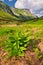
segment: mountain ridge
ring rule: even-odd
[[[4,17],[5,20],[10,18],[11,19],[15,21],[15,20],[22,21],[30,20],[38,17],[36,16],[29,11],[31,10],[23,9],[19,9],[10,7],[4,3],[5,2],[0,1],[0,14],[1,12],[0,16],[0,20],[2,18],[3,19]]]
[[[14,15],[11,9],[8,5],[1,1],[0,2],[0,10],[5,10],[3,11],[10,13],[8,14]]]

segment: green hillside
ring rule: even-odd
[[[21,9],[13,8],[13,10],[14,14],[18,16],[22,15],[22,16],[26,17],[26,16],[31,18],[35,18],[38,17],[33,14],[27,9]]]
[[[30,12],[30,11],[26,9],[22,9],[12,8],[13,13],[21,20],[23,21],[30,20],[36,18],[38,17],[36,16]]]
[[[43,65],[43,16],[39,18],[30,12],[30,10],[26,9],[22,9],[12,8],[5,4],[4,2],[0,1],[0,65]]]
[[[7,21],[7,22],[10,21],[10,22],[13,21],[13,22],[18,21],[23,21],[21,22],[25,21],[30,20],[38,17],[33,14],[28,10],[24,9],[20,9],[12,8],[5,4],[4,2],[0,1],[0,22],[4,21]],[[4,23],[6,22],[4,22],[2,22]]]
[[[8,13],[12,15],[14,15],[10,7],[4,3],[5,2],[0,1],[0,10],[4,10],[3,11]]]
[[[0,10],[0,20],[13,20],[17,18],[8,13],[2,10]]]
[[[6,12],[2,10],[0,10],[0,24],[7,23],[14,23],[12,22],[19,20],[17,18]]]

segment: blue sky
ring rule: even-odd
[[[11,1],[7,0],[4,0],[4,2],[10,6],[13,6],[14,8],[14,3],[15,5],[16,0]]]
[[[14,7],[14,5],[16,1],[17,0],[0,0],[1,1],[3,1],[7,4],[12,7]]]
[[[12,6],[16,8],[22,9],[26,8],[24,9],[29,9],[30,11],[40,17],[41,16],[43,15],[43,0],[0,0],[0,1],[4,1],[6,3],[10,6]]]

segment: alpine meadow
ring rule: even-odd
[[[0,0],[0,65],[43,65],[43,14],[42,16],[38,16],[30,11],[30,9],[22,8],[20,8],[12,7],[5,3],[4,1]],[[20,0],[22,3],[22,1],[25,2],[23,0]],[[12,0],[9,0],[10,3]],[[18,1],[20,1],[18,0],[16,0]]]

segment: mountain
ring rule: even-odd
[[[10,7],[4,3],[5,2],[0,1],[0,10],[4,10],[3,11],[8,13],[12,15],[14,15]]]
[[[19,9],[10,7],[4,3],[5,2],[0,1],[0,20],[1,20],[5,21],[3,20],[8,21],[25,21],[30,20],[36,18],[38,17],[36,16],[29,11],[30,10],[24,9]]]
[[[38,17],[36,16],[29,11],[31,10],[25,9],[21,9],[13,8],[12,10],[15,15],[19,17],[17,18],[20,18],[22,20],[28,20],[33,19]]]
[[[11,7],[10,7],[4,3],[5,2],[0,1],[0,24],[3,20],[4,22],[3,23],[10,21],[8,22],[12,21],[11,22],[17,19],[16,16],[16,14],[15,16],[11,9]]]

